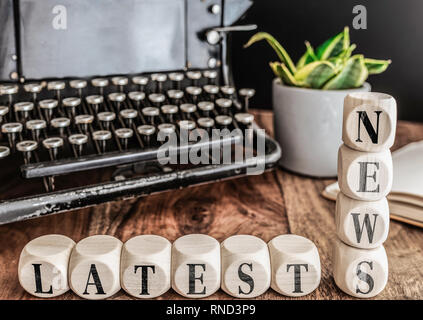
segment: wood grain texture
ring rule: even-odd
[[[154,195],[148,197],[106,204],[95,207],[38,219],[0,226],[0,299],[37,299],[24,291],[19,284],[17,273],[17,266],[20,252],[28,241],[41,235],[57,233],[71,237],[76,242],[85,237],[97,234],[106,234],[115,236],[123,242],[136,235],[145,234],[155,234],[163,236],[172,241],[183,235],[191,233],[206,233],[220,241],[234,234],[249,234],[260,237],[267,242],[279,234],[294,233],[308,238],[316,244],[321,258],[322,278],[320,286],[312,294],[298,298],[289,298],[278,294],[271,289],[256,299],[352,299],[336,287],[332,277],[332,246],[335,236],[335,203],[320,196],[321,191],[334,179],[313,179],[296,175],[283,170],[278,169],[259,176],[252,176]],[[386,289],[375,299],[423,299],[423,230],[398,222],[391,221],[388,239],[385,244],[389,262],[389,279]],[[399,122],[394,149],[407,143],[423,139],[423,125],[409,122]],[[256,120],[263,127],[272,132],[272,113],[263,111],[256,114]],[[221,290],[206,299],[234,299]],[[184,299],[171,290],[158,299]],[[133,299],[122,290],[110,299]],[[70,292],[57,298],[64,299],[80,299],[77,295]],[[13,175],[6,173],[11,180]]]

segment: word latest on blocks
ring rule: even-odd
[[[389,227],[389,209],[386,197],[391,190],[393,175],[392,157],[389,149],[394,143],[396,123],[396,100],[391,96],[385,93],[350,93],[344,100],[342,139],[344,143],[339,149],[338,158],[338,179],[340,190],[336,204],[336,227],[338,239],[334,242],[333,261],[333,275],[337,286],[345,292],[353,296],[363,298],[373,297],[382,291],[387,283],[388,275],[388,260],[383,244],[387,238]]]
[[[215,239],[205,234],[191,234],[180,237],[172,244],[165,238],[154,235],[142,235],[134,237],[123,243],[115,237],[104,235],[97,235],[86,238],[76,243],[66,236],[53,234],[39,237],[26,244],[21,253],[18,270],[19,281],[23,288],[32,295],[46,298],[59,296],[70,289],[76,294],[85,299],[105,299],[117,293],[121,288],[129,295],[139,298],[154,298],[166,293],[171,287],[180,295],[191,298],[203,298],[211,295],[221,288],[225,293],[238,298],[252,298],[261,295],[271,287],[280,294],[290,296],[301,296],[309,294],[317,288],[320,282],[321,274],[319,253],[313,242],[303,237],[295,235],[279,235],[266,244],[261,238],[249,235],[234,235],[220,243]]]

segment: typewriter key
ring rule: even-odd
[[[120,111],[120,115],[123,119],[125,123],[125,125],[129,128],[131,128],[134,120],[138,115],[138,112],[134,109],[125,109]]]
[[[255,94],[255,90],[253,89],[248,88],[244,88],[239,90],[239,95],[244,98],[244,111],[247,112],[248,112],[249,108],[249,99],[253,97]]]
[[[187,119],[191,119],[192,115],[192,113],[196,112],[197,108],[195,104],[185,103],[180,106],[180,109],[183,113],[184,118]]]
[[[65,130],[69,127],[71,122],[69,118],[63,117],[59,117],[61,118],[55,118],[51,120],[50,124],[53,128],[58,129],[60,137],[61,136],[65,136]]]
[[[76,107],[78,107],[81,103],[81,99],[76,97],[69,97],[64,99],[63,99],[62,103],[64,107],[65,107],[67,112],[66,112],[69,118],[75,117],[76,113]]]
[[[46,128],[46,121],[38,119],[34,119],[36,120],[31,120],[27,122],[26,123],[26,127],[31,133],[33,141],[34,140],[38,142],[40,139],[40,134],[42,130]]]
[[[215,84],[218,75],[217,71],[213,70],[206,70],[203,72],[203,76],[207,79],[208,79],[209,84]]]
[[[210,136],[212,128],[214,127],[215,122],[212,118],[206,117],[202,117],[197,120],[197,123],[199,127],[206,130],[209,136],[209,138],[211,138]]]
[[[186,92],[190,95],[191,99],[194,104],[197,103],[198,97],[202,92],[202,89],[199,87],[194,86],[190,86],[186,88]]]
[[[114,85],[118,87],[119,91],[122,93],[124,92],[124,88],[128,83],[128,79],[127,77],[119,76],[115,76],[117,77],[113,77],[112,80],[111,80]]]
[[[110,102],[111,100],[114,104],[117,112],[119,112],[120,108],[121,108],[121,104],[126,100],[126,95],[125,93],[117,92],[113,92],[115,93],[111,93],[108,95]]]
[[[132,78],[132,82],[135,84],[139,86],[139,91],[143,92],[145,88],[145,87],[148,83],[149,82],[149,78],[145,76],[136,76]]]
[[[231,108],[232,104],[232,100],[224,98],[220,98],[215,101],[217,106],[219,106],[220,112],[225,115],[228,115],[229,113],[229,109]]]
[[[181,130],[185,130],[190,131],[196,128],[196,123],[194,121],[190,120],[182,120],[178,122],[179,127]]]
[[[218,115],[220,116],[216,116],[215,119],[216,123],[220,126],[221,129],[224,129],[228,127],[232,122],[232,117],[225,115]]]
[[[147,146],[150,146],[151,139],[150,138],[155,132],[156,130],[154,126],[150,125],[142,125],[138,127],[137,130],[143,140]]]
[[[18,94],[19,89],[18,85],[12,84],[3,84],[5,85],[0,85],[0,95],[8,95],[8,100],[9,106],[12,106],[13,104],[13,97],[17,92]]]
[[[175,125],[168,123],[163,123],[159,125],[158,126],[158,136],[161,136],[160,139],[163,139],[163,135],[165,137],[169,135],[173,134],[176,132],[176,128]],[[159,142],[163,142],[165,141],[161,141]]]
[[[212,85],[208,84],[210,85],[205,85],[203,88],[206,93],[209,94],[210,98],[210,100],[215,100],[216,95],[219,93],[219,87],[215,85]]]
[[[178,113],[179,109],[176,105],[164,105],[161,107],[161,111],[166,117],[166,121],[171,123],[172,122],[173,122],[174,115]]]
[[[91,95],[86,97],[86,100],[90,107],[91,105],[94,110],[95,114],[97,114],[99,110],[99,105],[103,103],[104,101],[104,99],[102,95]]]
[[[183,97],[184,96],[184,92],[182,90],[178,90],[172,89],[173,90],[168,90],[167,93],[168,96],[175,105],[179,105],[180,101]]]
[[[126,150],[128,146],[128,139],[130,139],[133,135],[133,130],[129,128],[120,128],[116,130],[115,129],[115,134],[120,140],[121,144],[122,144],[124,149]]]
[[[191,80],[191,83],[193,86],[197,86],[199,78],[200,80],[202,76],[202,75],[200,71],[190,71],[186,72],[186,77]]]
[[[4,146],[0,146],[0,159],[7,157],[10,153],[10,149],[8,147]]]
[[[87,86],[87,82],[88,81],[84,80],[76,79],[78,80],[74,80],[70,81],[70,87],[76,89],[78,94],[81,99],[82,97],[82,89],[86,88]]]
[[[0,106],[0,124],[2,123],[5,117],[8,113],[9,111],[9,107],[5,106]]]
[[[37,99],[38,94],[41,92],[43,87],[42,84],[38,83],[29,83],[24,85],[24,90],[27,92],[32,94],[33,102],[35,103]]]
[[[136,107],[139,108],[140,106],[141,100],[142,102],[145,98],[145,94],[144,92],[136,91],[132,91],[131,93],[130,91],[128,95],[131,100],[132,101],[134,102]]]
[[[236,121],[242,124],[247,126],[251,125],[254,120],[254,115],[247,113],[238,113],[234,115]]]
[[[28,119],[29,114],[34,108],[34,103],[30,102],[20,102],[14,104],[14,110],[16,114],[18,122],[19,121],[26,121],[27,117]]]
[[[38,143],[35,141],[30,140],[27,140],[17,143],[16,148],[18,151],[23,153],[24,159],[25,164],[26,164],[30,163],[32,155],[32,151],[36,150],[38,146]]]
[[[66,85],[67,84],[63,81],[49,81],[47,85],[47,89],[50,91],[55,91],[56,93],[56,99],[60,101],[61,97],[61,91],[65,89]]]
[[[63,139],[59,137],[51,137],[51,138],[44,139],[42,143],[44,147],[47,151],[48,149],[51,160],[56,160],[57,158],[58,149],[63,146]]]
[[[99,93],[102,97],[104,94],[104,87],[108,86],[109,82],[108,79],[104,78],[96,78],[91,80],[91,84],[95,87],[99,89]]]
[[[93,115],[83,114],[81,115],[79,115],[74,118],[75,124],[80,128],[81,132],[85,133],[86,135],[89,131],[89,126],[93,123],[94,119],[94,117]]]
[[[232,97],[235,92],[235,88],[231,86],[222,86],[221,88],[220,86],[220,91],[224,94],[226,98],[232,98]]]
[[[44,100],[41,100],[39,103],[40,108],[44,110],[46,120],[47,120],[49,123],[53,115],[54,110],[58,105],[58,101],[53,99],[48,99]]]
[[[150,75],[152,80],[155,84],[155,92],[158,93],[162,93],[163,91],[163,83],[167,80],[167,76],[168,75],[159,73],[155,73]]]
[[[110,131],[106,130],[100,130],[98,131],[94,131],[92,134],[94,140],[98,142],[100,147],[101,153],[105,153],[106,152],[107,142],[109,140],[112,138],[112,135]]]
[[[154,107],[147,107],[142,109],[142,113],[147,119],[146,121],[152,125],[154,125],[156,117],[159,116],[160,112],[158,108]]]
[[[80,157],[82,154],[84,145],[87,144],[88,140],[88,136],[84,134],[74,134],[70,136],[69,136],[68,140],[71,145],[74,146],[75,150],[75,155],[76,157]]]
[[[202,101],[198,103],[198,107],[201,111],[202,115],[205,117],[209,117],[210,113],[214,108],[214,103],[209,101]]]
[[[16,136],[21,133],[23,129],[23,125],[20,123],[16,122],[9,122],[11,123],[6,123],[2,125],[2,133],[6,134],[8,138],[9,145],[11,149],[14,149],[16,140]]]
[[[115,121],[116,115],[114,112],[102,112],[97,114],[97,117],[100,122],[102,126],[105,130],[109,130],[111,122]]]
[[[169,78],[173,83],[173,88],[179,90],[181,87],[181,82],[182,82],[184,78],[184,74],[182,73],[174,72],[169,74]]]
[[[155,106],[159,107],[161,103],[162,103],[166,100],[165,95],[158,93],[151,93],[153,94],[149,94],[148,98]]]

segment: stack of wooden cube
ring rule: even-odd
[[[383,244],[387,238],[389,227],[389,208],[386,196],[391,190],[393,174],[392,159],[389,148],[393,145],[395,137],[396,121],[396,101],[392,96],[381,93],[368,93],[357,92],[348,95],[344,101],[343,129],[342,138],[344,144],[339,148],[338,159],[338,181],[340,189],[336,204],[336,228],[338,237],[335,242],[333,256],[334,279],[338,287],[348,294],[356,297],[367,298],[375,296],[383,290],[387,282],[388,276],[388,260]]]

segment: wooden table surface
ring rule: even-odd
[[[311,179],[292,174],[280,169],[258,176],[252,176],[154,195],[148,197],[106,204],[95,207],[7,225],[0,227],[0,299],[37,299],[24,291],[19,284],[17,274],[17,267],[21,250],[28,241],[42,235],[55,233],[67,235],[76,241],[95,234],[106,234],[115,236],[123,241],[140,234],[158,234],[172,241],[185,234],[196,233],[208,234],[221,241],[234,234],[248,234],[258,236],[267,242],[277,235],[289,233],[297,234],[311,239],[317,246],[320,254],[322,270],[322,280],[317,290],[309,295],[300,299],[351,299],[337,288],[332,277],[332,267],[331,248],[335,233],[334,211],[335,203],[325,199],[320,195],[325,186],[334,181],[330,179]],[[385,244],[389,262],[389,281],[384,291],[375,298],[379,299],[423,299],[423,229],[407,225],[399,222],[391,221],[389,237]],[[395,149],[409,142],[423,140],[423,125],[409,122],[399,122]],[[270,132],[272,127],[272,113],[263,111],[256,113],[256,121]],[[289,299],[270,289],[259,299]],[[233,299],[221,290],[207,299]],[[159,299],[183,299],[171,290]],[[122,290],[110,299],[133,299]],[[80,299],[70,291],[57,298],[62,299]]]

